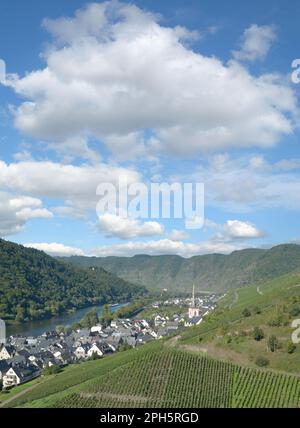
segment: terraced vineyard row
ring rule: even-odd
[[[268,371],[246,368],[241,368],[230,363],[222,362],[194,354],[176,350],[156,349],[150,350],[146,353],[140,354],[138,358],[122,367],[116,368],[84,385],[81,390],[53,403],[52,407],[100,407],[164,407],[168,408],[187,407],[197,408],[216,407],[300,407],[300,378],[279,374]]]
[[[244,369],[236,370],[234,385],[235,385],[234,392],[235,407],[255,407],[259,408],[280,407],[300,407],[300,379],[292,376],[277,374],[270,372],[264,372],[247,368]]]

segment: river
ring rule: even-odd
[[[26,322],[18,324],[7,326],[7,337],[12,335],[36,336],[40,335],[46,331],[53,331],[59,325],[63,326],[68,327],[77,322],[81,321],[87,313],[93,309],[96,309],[99,316],[101,315],[102,311],[103,305],[99,305],[78,310],[72,313],[65,313],[53,318],[34,321]],[[119,308],[126,304],[111,305],[111,311],[114,312]]]

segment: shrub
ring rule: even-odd
[[[250,317],[251,315],[251,311],[247,308],[245,308],[242,312],[243,317]]]
[[[266,357],[260,356],[256,358],[255,363],[258,367],[264,367],[268,366],[270,362],[269,361]]]
[[[253,332],[253,336],[254,340],[259,341],[261,341],[264,337],[264,333],[262,329],[258,327],[255,327]]]
[[[289,354],[293,354],[296,350],[296,345],[294,343],[290,342],[291,343],[288,343],[287,347],[287,351]]]
[[[290,315],[293,317],[297,317],[300,313],[300,308],[298,306],[294,306],[290,311]]]
[[[279,343],[277,337],[274,335],[273,335],[269,337],[268,344],[269,349],[271,352],[275,352],[279,347]]]
[[[44,374],[42,375],[48,376],[60,373],[61,372],[61,368],[57,365],[51,365],[53,366],[48,366],[45,368],[44,369],[42,373]]]

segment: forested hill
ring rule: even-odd
[[[167,288],[171,290],[190,290],[194,282],[196,290],[209,291],[221,291],[243,286],[274,278],[300,268],[300,245],[288,244],[274,247],[268,250],[260,249],[248,249],[234,252],[229,255],[216,254],[197,256],[187,259],[175,255],[157,256],[140,255],[133,257],[108,257],[104,258],[72,257],[66,260],[78,266],[88,267],[93,266],[101,267],[131,282],[144,285],[150,288]]]
[[[133,285],[100,267],[87,269],[79,268],[53,258],[40,251],[28,248],[0,239],[0,317],[4,319],[20,321],[38,319],[55,315],[66,310],[82,308],[89,305],[120,301],[127,301],[131,298],[145,293],[145,288],[137,285]]]

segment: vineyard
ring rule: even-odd
[[[298,377],[275,373],[271,371],[240,367],[230,363],[217,361],[200,355],[174,349],[167,349],[162,345],[158,345],[132,353],[132,359],[126,361],[120,366],[115,362],[111,367],[107,366],[105,371],[98,371],[99,375],[77,387],[64,392],[64,396],[60,397],[54,394],[48,403],[47,407],[82,408],[112,408],[121,407],[134,408],[138,407],[151,408],[159,407],[170,408],[183,408],[266,407],[300,407],[300,381]],[[38,401],[32,405],[39,405]]]

